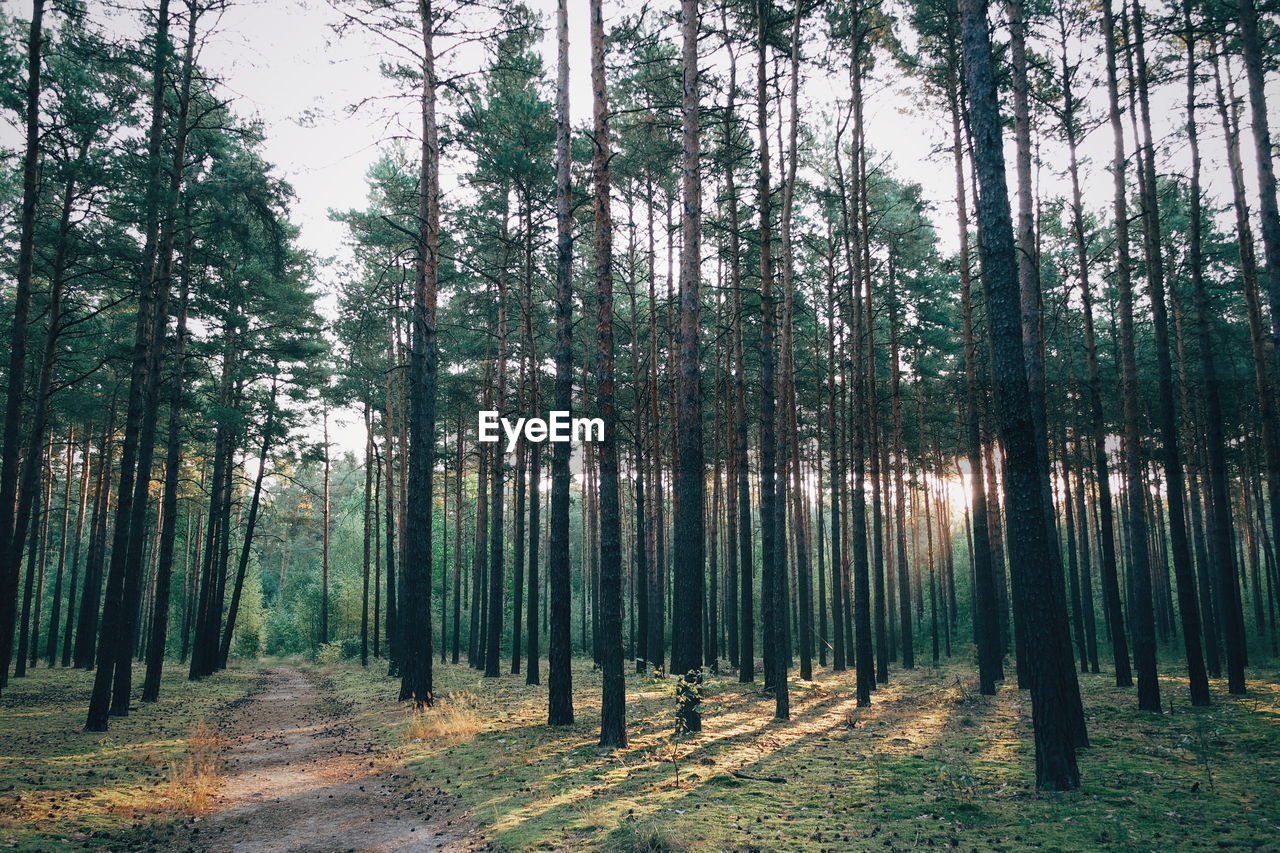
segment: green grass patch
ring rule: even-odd
[[[1249,696],[1234,698],[1215,682],[1212,709],[1190,709],[1184,683],[1168,678],[1163,686],[1174,710],[1158,716],[1138,712],[1134,691],[1115,689],[1107,675],[1080,676],[1093,747],[1079,753],[1084,789],[1068,794],[1035,793],[1029,697],[1008,685],[994,698],[978,696],[972,673],[960,665],[892,672],[892,684],[875,692],[871,708],[857,709],[852,674],[829,675],[795,686],[791,722],[772,721],[772,698],[727,676],[710,677],[704,691],[704,732],[673,741],[675,703],[671,682],[628,674],[628,748],[611,752],[598,748],[600,679],[584,662],[574,663],[576,724],[559,730],[545,725],[546,688],[525,686],[522,675],[488,679],[464,666],[437,666],[435,687],[445,709],[451,695],[463,696],[480,729],[463,737],[409,737],[414,725],[406,707],[396,702],[398,681],[343,663],[323,668],[338,693],[424,781],[459,796],[470,817],[499,848],[514,850],[800,850],[804,851],[907,850],[923,847],[1012,851],[1280,849],[1280,696],[1276,671],[1252,672]]]
[[[35,851],[77,850],[110,845],[120,834],[153,820],[166,819],[189,805],[173,783],[182,779],[189,738],[203,720],[213,721],[220,708],[246,694],[255,670],[236,667],[200,682],[188,682],[184,669],[173,664],[166,670],[158,703],[133,703],[129,716],[111,719],[108,733],[83,732],[93,673],[79,670],[35,668],[24,678],[11,680],[0,700],[0,848]],[[134,684],[140,693],[143,670],[138,667]]]

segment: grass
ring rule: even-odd
[[[164,801],[172,804],[175,809],[185,814],[198,815],[207,813],[211,808],[213,795],[218,788],[221,765],[220,754],[224,744],[214,728],[202,720],[194,725],[186,738],[186,753],[171,764],[168,785],[164,792]]]
[[[410,708],[404,737],[407,742],[414,743],[430,742],[435,745],[443,744],[450,745],[470,740],[485,727],[476,709],[477,701],[475,694],[467,691],[459,691],[442,698],[430,709]]]
[[[121,834],[151,820],[205,809],[216,786],[218,744],[212,729],[204,724],[225,704],[243,696],[252,681],[253,670],[235,668],[200,682],[188,682],[183,668],[171,664],[163,679],[160,702],[135,702],[128,717],[112,718],[107,734],[82,731],[93,674],[85,671],[37,668],[21,679],[12,679],[0,700],[0,848],[36,851],[76,850],[111,845]],[[142,672],[139,667],[134,681],[140,689]]]
[[[971,667],[960,663],[891,673],[893,683],[876,691],[870,708],[857,709],[851,673],[792,682],[792,720],[772,720],[772,698],[727,676],[709,677],[704,687],[704,729],[697,735],[674,740],[674,682],[627,674],[628,748],[611,752],[598,748],[600,676],[578,661],[574,672],[576,724],[559,730],[545,726],[546,690],[525,685],[522,675],[488,680],[464,666],[436,667],[437,708],[421,712],[405,737],[404,708],[396,703],[397,682],[343,663],[325,668],[338,693],[424,781],[457,795],[473,820],[500,850],[721,851],[895,851],[926,847],[1006,851],[1280,850],[1280,688],[1275,668],[1252,671],[1249,696],[1227,697],[1224,683],[1215,683],[1212,708],[1191,709],[1183,681],[1163,679],[1166,714],[1139,713],[1134,691],[1116,689],[1108,674],[1080,676],[1093,746],[1079,753],[1083,788],[1065,795],[1034,792],[1029,697],[1008,685],[992,698],[978,695]],[[454,702],[468,709],[465,733],[457,731]]]
[[[1280,670],[1253,669],[1248,696],[1230,698],[1216,681],[1212,708],[1189,708],[1185,681],[1163,678],[1165,714],[1138,713],[1134,691],[1116,689],[1107,674],[1080,677],[1093,747],[1080,753],[1083,789],[1065,795],[1034,792],[1029,699],[1010,685],[993,697],[979,696],[967,661],[891,674],[892,684],[877,691],[869,708],[856,707],[852,672],[792,682],[792,720],[773,721],[771,697],[728,676],[709,676],[703,687],[703,732],[675,739],[674,681],[627,674],[628,748],[609,752],[598,747],[600,676],[579,660],[574,669],[576,724],[554,730],[545,724],[546,689],[526,686],[521,675],[488,680],[463,665],[436,667],[436,707],[416,713],[397,701],[398,681],[345,662],[319,668],[334,686],[331,700],[379,736],[386,767],[404,765],[424,782],[457,796],[471,820],[497,849],[553,851],[900,851],[929,847],[970,851],[1071,851],[1280,850]],[[173,667],[158,704],[138,706],[104,735],[81,731],[91,674],[41,669],[13,683],[0,700],[0,848],[49,851],[119,846],[138,826],[205,809],[217,780],[218,739],[204,722],[247,691],[255,670],[238,668],[192,685]]]

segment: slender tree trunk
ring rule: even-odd
[[[73,626],[76,621],[76,597],[79,587],[79,575],[80,559],[83,541],[83,532],[89,495],[91,488],[91,431],[87,426],[84,432],[84,440],[81,450],[81,470],[79,481],[78,504],[70,565],[70,575],[67,587],[67,609],[62,641],[61,666],[65,668],[71,665],[73,649]]]
[[[323,410],[323,427],[322,431],[323,451],[323,470],[322,527],[321,533],[322,547],[321,601],[319,645],[328,644],[330,635],[329,616],[331,508],[331,467],[330,444],[328,436],[328,400],[322,402]]]
[[[599,537],[600,555],[599,594],[601,666],[603,677],[600,745],[615,749],[627,746],[622,646],[619,488],[614,387],[612,222],[610,212],[610,190],[607,86],[605,76],[605,37],[601,0],[590,0],[591,72],[593,95],[593,145],[595,278],[597,285],[596,340],[596,410],[604,425],[604,438],[595,444],[599,475]]]
[[[25,104],[25,146],[23,164],[23,186],[14,310],[9,339],[9,356],[3,441],[0,445],[0,561],[0,662],[0,689],[7,684],[9,662],[12,652],[18,583],[21,565],[23,532],[15,529],[15,512],[21,451],[26,367],[26,353],[33,275],[35,234],[39,188],[40,101],[43,42],[44,0],[34,0],[27,42],[27,80]]]
[[[811,568],[805,529],[801,480],[802,454],[798,431],[795,379],[795,268],[792,225],[796,178],[798,164],[800,35],[803,17],[798,8],[792,27],[789,93],[790,108],[781,214],[781,256],[784,294],[781,385],[784,408],[784,424],[780,432],[779,448],[784,461],[789,457],[791,529],[795,545],[795,581],[798,594],[794,598],[798,613],[797,625],[800,650],[800,678],[812,681],[812,652],[813,644]],[[783,501],[777,509],[780,520],[788,509]]]
[[[77,624],[74,663],[77,668],[92,669],[96,660],[99,612],[102,593],[104,549],[107,532],[107,524],[112,486],[112,467],[117,398],[114,393],[100,441],[100,459],[95,482],[93,518],[90,525],[89,548],[86,556],[85,579],[81,596],[80,615]]]
[[[164,491],[162,501],[162,523],[156,582],[157,594],[142,700],[148,702],[158,700],[167,636],[170,591],[176,532],[182,451],[182,405],[187,337],[187,320],[191,273],[191,240],[188,236],[183,257],[183,269],[169,401],[169,417],[166,450]],[[193,43],[195,35],[192,31],[188,42]]]
[[[386,606],[385,629],[388,657],[388,675],[399,674],[400,652],[400,640],[398,612],[398,590],[396,565],[397,543],[395,458],[394,442],[395,396],[393,392],[393,379],[395,371],[399,369],[395,339],[394,320],[390,319],[388,325],[389,369],[385,378],[384,397],[384,432],[385,474],[384,523],[386,574]]]
[[[226,668],[230,652],[243,586],[247,571],[252,544],[260,508],[262,488],[275,426],[277,389],[278,385],[273,381],[270,396],[267,405],[267,416],[263,425],[262,442],[258,458],[257,469],[234,582],[219,652],[218,669]]]
[[[679,591],[673,612],[671,670],[679,678],[703,666],[705,575],[705,482],[700,373],[701,251],[701,185],[698,132],[698,81],[697,42],[699,19],[698,0],[682,0],[682,204],[679,308],[679,323],[676,340],[679,362],[676,393],[676,421],[678,460],[675,485],[678,507],[674,520],[674,583]],[[682,713],[686,731],[701,731],[701,717],[695,710]]]
[[[419,8],[422,40],[421,157],[418,191],[418,220],[409,379],[410,392],[408,497],[405,504],[403,584],[406,594],[399,625],[402,655],[400,698],[420,706],[433,704],[431,601],[433,531],[434,451],[436,423],[437,343],[436,317],[439,252],[439,142],[436,116],[435,19],[432,0],[420,0]]]
[[[361,666],[367,668],[369,657],[370,604],[369,600],[371,573],[373,498],[374,444],[370,402],[365,401],[363,405],[363,416],[366,434],[364,474],[364,488],[362,522],[362,584],[361,607]]]
[[[550,525],[548,578],[549,600],[548,723],[554,726],[572,725],[574,719],[571,673],[571,610],[569,524],[570,453],[568,443],[558,442],[552,447]],[[569,50],[567,0],[557,0],[556,178],[556,220],[557,228],[555,370],[554,398],[556,410],[571,410],[573,364],[572,359],[572,244],[569,101]]]
[[[1089,398],[1091,458],[1098,495],[1099,533],[1101,559],[1100,568],[1105,620],[1112,642],[1116,687],[1127,687],[1133,685],[1124,615],[1120,598],[1110,477],[1105,444],[1107,429],[1103,413],[1093,309],[1093,294],[1089,276],[1090,264],[1086,240],[1079,163],[1077,152],[1080,130],[1077,114],[1078,104],[1070,84],[1071,76],[1064,53],[1062,57],[1064,129],[1067,135],[1072,193],[1072,229],[1076,251],[1080,287],[1087,374],[1087,389]]]
[[[128,714],[133,646],[141,581],[141,549],[145,539],[146,499],[154,437],[154,417],[150,399],[157,345],[164,340],[155,330],[164,328],[167,318],[162,296],[167,293],[167,282],[157,281],[156,259],[163,170],[160,157],[163,132],[165,74],[170,46],[168,42],[169,0],[160,0],[154,37],[150,127],[148,137],[148,169],[145,238],[140,274],[136,332],[120,469],[120,478],[106,594],[99,644],[98,666],[86,721],[87,731],[107,731],[108,716]]]
[[[457,460],[455,486],[454,551],[453,584],[454,589],[453,600],[451,656],[451,663],[456,665],[460,662],[461,612],[462,584],[462,543],[463,483],[465,468],[465,457],[463,451],[463,434],[462,411],[459,407],[457,422],[457,441],[456,450]],[[530,660],[536,664],[536,653]]]
[[[1103,4],[1103,25],[1107,56],[1108,93],[1115,149],[1113,165],[1115,224],[1117,247],[1117,287],[1119,292],[1120,342],[1128,520],[1131,559],[1128,563],[1135,652],[1138,673],[1139,707],[1144,710],[1160,711],[1159,687],[1157,679],[1154,616],[1151,594],[1147,526],[1143,501],[1143,455],[1139,419],[1134,332],[1133,293],[1129,247],[1127,201],[1124,175],[1125,162],[1115,54],[1115,24],[1110,0]]]
[[[763,602],[762,620],[765,634],[765,684],[775,690],[775,718],[789,719],[789,699],[784,663],[781,652],[785,645],[780,609],[785,579],[780,577],[778,553],[779,548],[776,500],[776,409],[774,364],[775,360],[776,311],[773,292],[771,184],[768,131],[768,5],[762,0],[758,0],[756,8],[758,60],[757,65],[757,121],[759,140],[758,204],[760,208],[761,337],[760,342],[761,386],[760,466],[760,501]]]
[[[1154,326],[1158,392],[1157,415],[1167,487],[1170,544],[1179,594],[1185,654],[1187,659],[1192,705],[1203,706],[1210,702],[1200,636],[1200,628],[1184,503],[1185,483],[1177,433],[1178,414],[1175,410],[1163,261],[1147,80],[1147,71],[1140,4],[1135,0],[1133,7],[1133,24],[1138,63],[1136,80],[1143,136],[1139,161],[1147,275]],[[1193,225],[1191,237],[1192,280],[1199,274],[1199,233]],[[1199,202],[1195,195],[1198,188],[1198,152],[1193,141],[1193,181],[1192,218],[1196,220]],[[1161,577],[1167,584],[1167,561],[1158,562]],[[1159,710],[1158,700],[1152,710]]]

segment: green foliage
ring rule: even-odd
[[[240,601],[239,610],[231,651],[235,657],[245,659],[255,659],[262,653],[264,646],[264,613],[262,605],[262,593],[259,573],[255,566],[247,573]]]
[[[703,671],[699,668],[690,671],[674,682],[674,691],[676,708],[675,717],[675,737],[680,737],[702,730],[699,723],[695,728],[692,721],[699,720],[702,712],[702,693]]]

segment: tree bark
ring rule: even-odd
[[[612,221],[610,211],[610,192],[607,84],[605,76],[605,37],[601,0],[590,0],[591,72],[593,95],[593,153],[596,303],[596,410],[604,425],[604,439],[595,444],[599,475],[599,566],[600,661],[603,677],[600,745],[609,748],[626,747],[625,698],[622,653],[620,518],[614,377]]]
[[[1005,450],[1004,484],[1011,551],[1025,565],[1043,565],[1048,558],[1047,522],[1043,517],[1042,495],[1021,332],[1021,312],[1002,144],[1000,116],[985,6],[981,0],[960,0],[961,24],[969,99],[969,110],[975,141],[974,159],[981,192],[977,209],[981,235],[982,269],[992,333],[992,356],[997,408]],[[1027,573],[1020,601],[1028,618],[1032,683],[1031,689],[1036,751],[1036,787],[1065,791],[1080,787],[1069,701],[1075,673],[1068,659],[1069,676],[1064,673],[1053,623],[1066,617],[1054,610],[1053,579],[1044,572]]]

